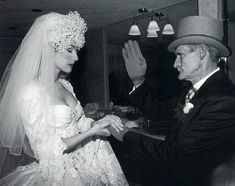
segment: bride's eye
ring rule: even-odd
[[[65,49],[70,53],[72,53],[73,49]]]

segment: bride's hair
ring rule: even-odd
[[[22,99],[21,99],[22,88],[34,81],[41,83],[45,86],[53,100],[54,90],[54,55],[57,50],[72,48],[80,49],[84,45],[85,41],[84,35],[87,29],[86,23],[77,12],[71,12],[67,15],[58,14],[54,12],[38,17],[35,21],[23,40],[21,44],[11,59],[5,71],[0,84],[0,146],[7,148],[10,154],[19,155],[21,154],[25,139],[25,134],[21,118],[20,117],[20,107]],[[2,161],[4,161],[4,157],[1,157],[0,164],[0,169]],[[29,151],[25,153],[32,155]]]

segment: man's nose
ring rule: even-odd
[[[72,53],[73,61],[77,61],[78,60],[78,56],[75,50],[73,50]]]
[[[180,61],[179,56],[177,56],[173,65],[175,67],[173,68],[177,68],[180,64]]]

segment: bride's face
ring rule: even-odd
[[[56,51],[55,56],[55,70],[60,71],[58,72],[70,73],[72,70],[73,66],[76,60],[77,62],[78,58],[75,48],[74,50],[74,48],[70,48],[72,49],[62,50]]]

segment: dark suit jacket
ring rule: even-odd
[[[210,176],[215,167],[229,159],[234,152],[235,148],[235,87],[222,71],[218,71],[207,80],[196,93],[191,101],[194,106],[190,113],[186,114],[182,113],[182,107],[179,107],[177,112],[175,114],[173,122],[174,127],[167,137],[165,141],[160,141],[137,134],[129,131],[124,137],[124,141],[128,142],[137,155],[139,153],[142,159],[150,164],[154,164],[156,169],[162,169],[158,166],[164,166],[168,171],[168,175],[169,177],[175,185],[197,185],[195,186],[209,185],[210,180]],[[184,104],[184,100],[187,90],[182,95],[179,105]]]
[[[153,80],[148,79],[132,93],[128,96],[129,104],[130,104],[136,107],[140,112],[140,116],[144,117],[151,121],[153,127],[156,122],[161,121],[171,121],[174,114],[174,109],[181,91],[182,85],[177,83],[173,84],[167,84],[169,85],[163,83],[158,85],[154,84],[152,84]]]

